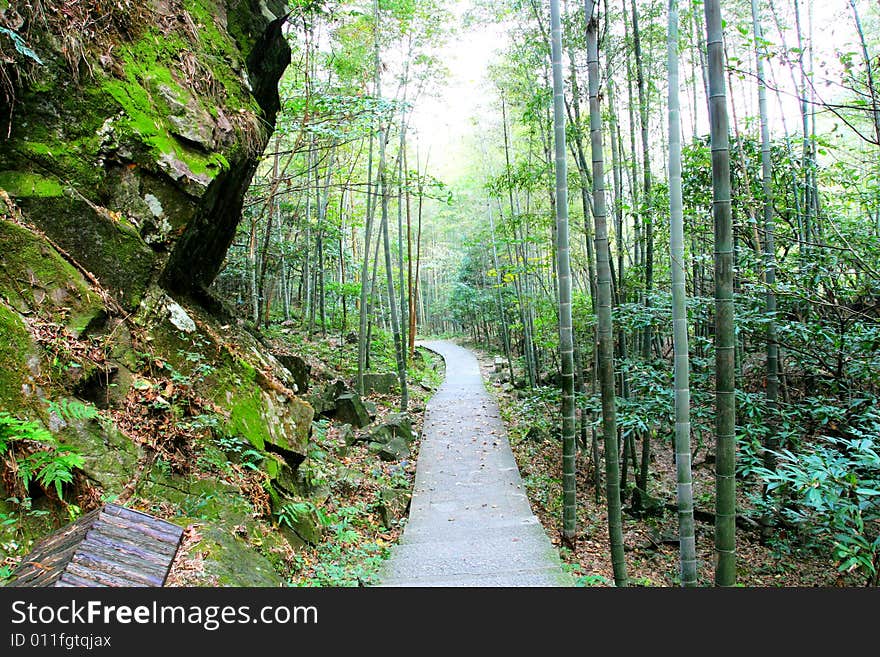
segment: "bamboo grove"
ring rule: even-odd
[[[559,115],[549,112],[558,93],[551,92],[552,13],[536,1],[513,3],[494,16],[510,21],[511,44],[493,79],[501,110],[499,171],[485,182],[498,219],[475,236],[453,293],[453,313],[477,341],[506,351],[506,360],[522,368],[520,386],[540,388],[561,385],[561,437],[563,455],[570,430],[566,421],[566,261],[570,252],[581,465],[596,471],[580,480],[598,483],[603,475],[615,583],[627,583],[621,524],[621,503],[632,516],[663,513],[652,468],[658,450],[674,450],[683,586],[713,577],[718,586],[736,583],[736,526],[757,529],[767,541],[780,527],[833,554],[840,569],[876,583],[878,570],[878,468],[875,412],[877,342],[876,277],[871,264],[878,237],[875,119],[878,115],[870,42],[858,2],[838,9],[854,48],[836,48],[833,63],[814,35],[814,8],[806,3],[672,2],[562,3],[562,46],[567,62],[563,116],[572,194],[568,215],[559,211],[567,190],[559,183]],[[698,564],[694,552],[694,495],[691,461],[702,451],[712,455],[715,485],[708,502],[715,529],[715,564]],[[562,472],[564,511],[569,515],[572,473]],[[563,223],[577,227],[566,245]],[[576,534],[567,518],[563,534]]]
[[[428,174],[417,148],[408,148],[409,113],[422,96],[429,94],[442,76],[442,67],[431,57],[431,50],[445,34],[441,31],[446,14],[440,2],[375,1],[371,3],[327,5],[310,2],[297,4],[289,20],[289,37],[297,57],[281,84],[282,109],[274,140],[251,187],[241,228],[215,287],[221,295],[235,304],[256,326],[265,329],[276,323],[301,326],[309,336],[334,334],[358,343],[358,386],[362,389],[364,372],[371,367],[369,346],[374,328],[393,334],[396,370],[401,384],[403,408],[407,406],[406,355],[412,352],[419,318],[425,315],[425,293],[420,287],[423,243],[422,224],[424,201],[446,195],[443,184]],[[393,75],[382,74],[393,67]]]
[[[405,391],[407,358],[417,335],[456,334],[500,355],[513,389],[547,401],[553,418],[539,439],[559,442],[561,534],[572,545],[584,529],[583,485],[606,511],[615,584],[628,584],[624,521],[675,511],[679,520],[680,585],[737,583],[737,537],[745,530],[770,543],[785,535],[829,555],[842,574],[876,586],[880,573],[880,414],[880,273],[875,265],[880,248],[880,101],[877,84],[880,14],[872,3],[849,0],[824,6],[804,0],[623,0],[509,0],[469,2],[463,15],[434,0],[366,0],[356,3],[310,3],[296,9],[290,22],[297,61],[282,84],[283,119],[250,191],[245,218],[216,287],[249,320],[264,328],[294,322],[313,336],[336,335],[360,344],[359,374],[369,369],[376,332],[391,334],[395,345],[394,367]],[[467,139],[447,148],[461,155],[456,169],[440,181],[414,121],[420,107],[436,101],[446,73],[440,51],[463,29],[503,28],[499,52],[491,64]],[[694,515],[698,506],[714,527],[714,563],[696,557]],[[697,488],[694,469],[711,466],[714,489]],[[658,455],[674,455],[672,475],[657,470]]]

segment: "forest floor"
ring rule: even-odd
[[[296,587],[354,587],[371,585],[401,534],[414,481],[419,442],[426,401],[442,381],[443,360],[428,350],[419,349],[410,361],[408,410],[414,437],[409,458],[385,462],[369,449],[366,441],[346,442],[345,433],[351,426],[317,415],[312,422],[307,458],[298,468],[311,491],[307,504],[314,514],[316,528],[310,544],[299,541],[280,541],[273,534],[282,530],[278,514],[253,514],[257,522],[250,530],[244,525],[225,528],[268,557],[286,585]],[[342,336],[308,334],[299,327],[273,325],[262,334],[274,353],[297,354],[311,366],[309,393],[340,379],[352,390],[356,384],[357,342]],[[190,525],[168,580],[168,586],[218,586],[205,571],[204,559],[198,548],[204,528],[199,523]],[[386,415],[399,412],[400,396],[398,387],[388,394],[371,393],[362,397],[365,404],[374,404],[375,419],[369,426],[353,432],[358,435],[381,423]],[[396,366],[391,336],[375,330],[370,372],[393,372]],[[177,513],[173,508],[159,508],[145,500],[132,500],[133,505],[172,520]]]
[[[528,437],[538,413],[542,413],[550,423],[558,412],[555,406],[541,399],[540,392],[533,395],[504,384],[494,374],[494,356],[468,343],[478,358],[486,387],[498,400],[516,459],[533,509],[579,586],[611,586],[614,581],[608,541],[608,525],[604,494],[604,475],[598,501],[591,477],[592,465],[589,452],[579,450],[577,471],[578,535],[573,549],[563,544],[561,538],[562,497],[561,480],[561,442],[555,437]],[[663,503],[659,514],[636,518],[624,505],[623,529],[626,561],[630,585],[658,587],[679,585],[678,523],[675,508],[675,471],[672,452],[668,442],[662,442],[652,453],[650,494]],[[758,528],[737,528],[737,582],[742,587],[795,587],[858,586],[840,574],[829,551],[803,544],[798,537],[778,529],[766,544],[762,544]],[[708,519],[714,508],[714,469],[704,453],[693,464],[695,509]],[[711,522],[696,520],[697,553],[700,586],[711,586],[714,570],[713,526]],[[741,512],[751,506],[744,486],[738,484],[738,508]]]
[[[288,583],[292,586],[320,587],[325,586],[367,586],[375,583],[376,576],[402,531],[410,495],[413,487],[426,401],[443,380],[443,361],[439,356],[419,348],[409,363],[409,413],[415,438],[410,447],[410,458],[392,462],[382,461],[361,441],[348,446],[342,434],[343,424],[326,418],[316,418],[312,431],[310,457],[316,466],[318,481],[326,486],[326,497],[319,507],[322,530],[321,540],[317,544],[304,546],[289,556],[290,571]],[[277,351],[288,350],[306,359],[312,367],[312,388],[340,378],[353,387],[357,364],[357,343],[342,336],[313,336],[307,340],[301,331],[274,327],[269,335]],[[374,350],[370,372],[394,372],[396,367],[391,336],[377,331],[374,335]],[[400,393],[398,389],[388,394],[371,393],[362,398],[376,405],[376,417],[371,426],[381,423],[384,416],[399,411]]]

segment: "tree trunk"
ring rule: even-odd
[[[359,317],[358,350],[358,365],[356,381],[357,390],[359,394],[364,395],[363,375],[367,367],[369,346],[368,339],[368,313],[369,301],[372,292],[369,271],[369,260],[371,236],[373,225],[373,212],[375,204],[371,202],[372,194],[373,131],[371,129],[370,133],[367,170],[367,204],[365,224],[363,260],[361,274],[361,283]],[[379,22],[379,7],[378,0],[373,1],[375,38],[374,51],[374,92],[377,98],[381,95],[380,80],[380,63],[378,38]]]
[[[675,431],[674,435],[679,529],[681,586],[686,587],[697,586],[697,570],[693,510],[693,492],[689,411],[690,403],[688,336],[686,301],[686,289],[681,168],[681,133],[679,91],[679,17],[678,0],[669,0],[667,47],[667,66],[669,85],[668,116],[669,144],[670,240],[670,262],[672,282],[672,310],[674,363]]]
[[[704,7],[707,31],[707,53],[710,94],[710,122],[712,151],[713,205],[715,249],[716,427],[716,508],[715,541],[716,562],[715,583],[720,586],[734,586],[736,579],[735,525],[735,346],[733,280],[733,236],[731,214],[729,143],[723,51],[723,39],[720,0],[705,0]]]
[[[555,156],[556,202],[556,252],[559,282],[559,317],[560,357],[562,369],[563,525],[563,537],[572,543],[576,534],[576,456],[573,346],[571,304],[571,277],[569,247],[567,171],[565,132],[564,86],[562,64],[562,34],[559,0],[550,0],[553,92],[553,117]]]
[[[603,437],[605,445],[606,489],[610,546],[616,586],[627,586],[627,579],[622,530],[622,515],[620,497],[614,369],[614,343],[611,310],[611,287],[603,163],[602,124],[599,101],[598,18],[594,16],[595,0],[585,0],[585,16],[587,23],[588,64],[591,142],[593,169],[593,213],[595,225],[595,249],[597,260],[597,281],[598,293],[597,316],[598,329],[599,373],[603,420]]]
[[[642,201],[640,213],[644,229],[644,304],[647,310],[651,307],[651,294],[653,286],[653,225],[651,189],[652,181],[649,144],[648,140],[649,122],[648,103],[642,54],[638,12],[636,0],[631,0],[633,37],[639,106],[643,164],[643,181],[641,197]],[[653,332],[650,322],[645,328],[642,336],[641,355],[645,360],[649,359]],[[647,495],[647,480],[643,484]],[[642,440],[649,440],[647,432]]]

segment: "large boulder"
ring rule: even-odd
[[[341,422],[349,424],[354,427],[361,428],[367,426],[370,422],[370,417],[361,400],[360,396],[352,392],[340,395],[336,400],[336,408],[333,417]]]
[[[277,84],[291,57],[283,31],[287,8],[283,0],[193,0],[187,3],[145,2],[118,10],[115,5],[82,4],[72,8],[61,0],[45,0],[41,3],[18,3],[0,10],[0,26],[26,35],[41,63],[19,54],[4,62],[4,79],[17,81],[13,103],[9,94],[0,99],[0,124],[11,129],[8,139],[0,140],[0,184],[35,225],[89,272],[127,309],[135,308],[153,281],[175,292],[200,294],[213,282],[235,233],[244,196],[280,108]]]
[[[308,391],[311,371],[311,365],[306,360],[299,356],[290,354],[274,354],[277,360],[290,372],[297,387],[297,393],[304,393]]]
[[[282,582],[265,557],[290,551],[286,541],[247,544],[258,527],[268,526],[264,496],[283,499],[297,487],[297,467],[305,458],[314,409],[296,395],[294,378],[263,345],[229,316],[219,319],[218,305],[205,294],[220,268],[239,222],[243,197],[270,136],[280,104],[276,85],[291,57],[283,30],[288,5],[282,0],[198,0],[131,3],[79,3],[45,0],[40,3],[0,3],[3,78],[14,83],[14,97],[0,92],[0,250],[4,275],[0,279],[0,352],[0,408],[46,425],[61,443],[78,450],[85,460],[64,500],[86,504],[88,496],[125,494],[177,517],[208,523],[194,554],[205,556],[207,585],[276,585]],[[237,460],[224,457],[209,467],[209,444],[222,441],[248,457],[248,463],[274,463],[270,485],[251,487],[225,470]],[[63,508],[35,495],[33,509],[53,513],[21,517],[21,527],[0,528],[0,543],[31,541],[46,532],[30,523],[56,521]],[[105,402],[100,419],[76,420],[48,411],[48,402],[74,398]],[[10,50],[8,29],[25,36],[42,63]],[[180,462],[166,460],[156,444],[179,438]],[[0,490],[0,511],[5,512],[9,491]],[[315,541],[314,526],[297,532]]]
[[[390,394],[399,388],[399,381],[397,375],[393,373],[364,373],[363,377],[364,391],[365,394],[375,393],[382,394]]]

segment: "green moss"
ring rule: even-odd
[[[84,460],[82,470],[89,479],[101,486],[105,494],[118,496],[130,482],[133,474],[136,470],[142,450],[129,438],[117,430],[115,426],[104,426],[96,420],[76,420],[71,422],[58,433],[61,441],[78,449]]]
[[[222,86],[227,99],[227,104],[235,109],[247,108],[259,115],[261,111],[255,100],[244,86],[237,71],[244,67],[243,57],[250,53],[255,42],[253,34],[243,34],[242,21],[255,21],[251,6],[247,2],[229,3],[228,33],[217,28],[216,8],[211,0],[185,0],[184,7],[192,16],[197,26],[199,43],[203,52],[210,60],[212,73]],[[229,61],[231,53],[241,53],[243,56],[231,66]]]
[[[36,142],[30,142],[23,145],[24,150],[30,154],[35,155],[54,156],[53,149],[48,144]]]
[[[230,418],[228,429],[232,434],[244,436],[254,447],[260,450],[265,449],[265,444],[269,436],[263,415],[263,405],[259,389],[255,388],[249,390],[245,389],[233,394],[233,399],[229,408],[230,412]]]
[[[28,377],[26,355],[33,350],[29,334],[20,316],[8,309],[4,304],[0,303],[0,353],[4,354],[4,362],[0,370],[0,409],[12,411],[22,406],[22,386]]]
[[[14,171],[1,171],[0,176],[0,188],[5,189],[13,198],[30,197],[57,197],[63,194],[64,188],[57,180],[28,172]]]
[[[208,526],[200,530],[201,540],[192,550],[201,555],[205,578],[205,585],[210,586],[249,587],[279,587],[284,585],[284,581],[276,570],[276,566],[256,549],[234,535],[226,527]],[[199,585],[196,581],[188,585]]]
[[[75,255],[80,264],[99,278],[104,286],[126,307],[132,308],[137,305],[153,272],[155,260],[153,252],[132,227],[99,214],[87,201],[65,195],[60,197],[24,198],[19,201],[20,206],[27,216],[38,217],[40,226],[63,250]]]
[[[164,117],[168,116],[168,108],[162,108],[159,100],[153,98],[148,89],[151,81],[161,83],[172,89],[180,89],[167,68],[155,63],[152,68],[147,68],[131,59],[126,68],[126,79],[108,78],[102,84],[103,89],[114,99],[125,112],[126,118],[116,126],[126,133],[137,135],[148,150],[152,160],[159,160],[164,155],[170,155],[185,164],[194,175],[212,178],[230,167],[228,160],[220,153],[205,154],[183,144],[170,133],[168,124]]]
[[[15,253],[15,258],[6,260],[0,268],[0,292],[11,304],[22,312],[37,310],[52,317],[53,321],[62,322],[76,335],[80,335],[93,319],[103,312],[103,303],[100,297],[90,289],[80,273],[57,253],[44,239],[23,227],[0,219],[0,253]]]

